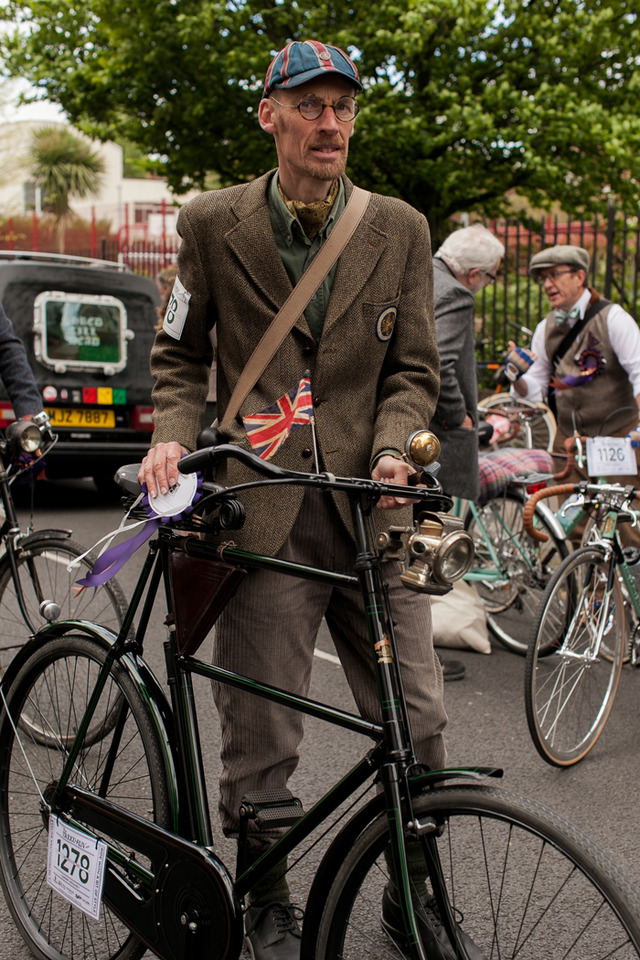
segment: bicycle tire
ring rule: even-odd
[[[138,960],[147,948],[135,938],[103,901],[100,920],[93,921],[46,885],[48,826],[40,792],[59,778],[67,751],[63,744],[82,715],[107,652],[101,644],[86,636],[70,634],[46,642],[29,656],[5,693],[7,704],[0,723],[0,878],[9,910],[28,947],[41,960]],[[146,700],[122,664],[115,663],[97,709],[108,718],[114,699],[120,703],[124,725],[120,736],[120,724],[108,734],[83,747],[76,764],[73,782],[114,802],[164,826],[170,826],[169,786],[159,733],[150,716]],[[20,720],[23,710],[40,712],[42,725],[52,732],[46,743],[26,733]],[[105,784],[109,748],[113,747],[113,767]],[[59,733],[58,749],[51,747],[55,730]]]
[[[579,548],[563,563],[549,583],[533,626],[525,671],[525,705],[529,730],[537,752],[552,766],[569,766],[579,762],[593,747],[604,729],[616,696],[626,647],[626,637],[623,594],[616,576],[609,605],[603,604],[605,583],[611,561],[602,548],[593,545]],[[604,631],[598,659],[592,659],[593,643],[600,626]]]
[[[640,896],[609,858],[570,823],[541,805],[488,786],[450,786],[434,790],[414,800],[414,814],[424,823],[432,819],[439,830],[437,844],[448,897],[460,926],[486,958],[545,960],[551,957],[597,960],[614,956],[626,960],[640,956]],[[357,836],[334,875],[325,896],[314,948],[303,954],[311,960],[380,960],[400,956],[388,935],[380,929],[381,894],[388,879],[384,852],[389,836],[386,813],[381,813]]]
[[[19,606],[17,592],[7,557],[0,569],[0,639],[3,655],[22,646],[29,635],[34,633],[47,622],[40,612],[41,599],[54,600],[60,608],[58,619],[82,619],[99,623],[117,633],[126,614],[127,604],[123,591],[115,579],[108,581],[97,590],[90,589],[80,590],[74,584],[93,570],[96,559],[92,553],[86,556],[70,571],[66,568],[86,552],[84,547],[72,540],[46,537],[40,538],[36,535],[18,546],[16,563],[27,614],[26,621]],[[101,723],[99,727],[91,726],[86,737],[87,744],[110,730],[109,724]],[[0,666],[0,677],[8,664],[4,661]],[[23,727],[29,720],[24,714],[21,720]],[[114,704],[112,724],[118,714]],[[37,727],[34,723],[31,733],[38,735]],[[39,735],[46,738],[46,732],[41,730]]]
[[[27,638],[47,622],[38,610],[42,599],[55,601],[61,609],[58,619],[82,619],[99,623],[117,633],[126,612],[127,604],[123,591],[114,577],[96,590],[91,589],[79,590],[74,584],[92,570],[97,558],[91,553],[69,572],[66,567],[85,553],[85,548],[72,540],[64,538],[41,537],[35,534],[27,540],[18,543],[16,561],[28,617],[26,621],[20,609],[9,563],[6,556],[0,568],[0,636],[3,650],[20,648]],[[40,586],[40,593],[36,592],[34,578],[30,573],[30,568],[35,569]]]
[[[478,506],[482,522],[497,555],[501,567],[498,571],[488,548],[484,533],[469,510],[465,518],[465,529],[473,538],[475,554],[471,572],[478,575],[485,571],[490,575],[486,580],[473,578],[473,582],[484,604],[487,614],[487,623],[493,637],[512,652],[525,656],[528,648],[528,638],[522,639],[523,623],[531,623],[535,615],[546,585],[557,566],[567,557],[569,550],[567,543],[556,535],[545,515],[544,509],[536,507],[533,523],[549,537],[543,544],[532,540],[525,532],[523,523],[524,497],[519,492],[507,490],[504,494]]]
[[[478,402],[480,407],[511,419],[515,413],[521,413],[525,411],[531,411],[530,418],[526,417],[520,422],[521,429],[515,437],[509,436],[508,445],[522,448],[537,449],[552,451],[557,429],[556,420],[550,408],[542,402],[535,402],[522,398],[515,399],[508,394],[499,393],[491,395]]]

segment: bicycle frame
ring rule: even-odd
[[[68,817],[69,799],[84,810],[83,823],[92,823],[86,809],[112,826],[135,822],[135,817],[94,796],[84,797],[80,789],[67,786],[94,712],[115,660],[124,665],[132,657],[142,665],[140,677],[151,674],[141,657],[144,636],[161,581],[165,583],[169,629],[165,655],[175,729],[164,733],[169,755],[168,771],[175,800],[174,821],[184,839],[181,855],[186,857],[194,846],[213,852],[213,838],[193,686],[194,675],[217,681],[373,739],[376,744],[276,842],[236,878],[235,891],[240,898],[319,826],[335,813],[339,806],[378,772],[384,795],[369,802],[377,809],[386,806],[391,842],[392,862],[405,923],[417,960],[427,960],[418,932],[411,895],[405,844],[407,830],[422,840],[435,892],[451,942],[457,944],[460,958],[466,956],[440,874],[435,847],[429,844],[430,824],[420,824],[413,813],[412,800],[415,791],[448,778],[500,775],[500,771],[475,768],[428,772],[416,765],[401,677],[397,661],[396,643],[379,558],[371,546],[367,526],[375,501],[365,483],[361,495],[350,497],[357,552],[355,575],[348,575],[226,547],[223,552],[224,560],[239,561],[244,566],[276,570],[285,575],[321,581],[363,593],[381,708],[381,723],[368,722],[358,716],[178,653],[169,577],[170,551],[188,545],[190,556],[219,559],[218,545],[197,538],[186,540],[161,527],[157,541],[152,542],[119,635],[114,637],[60,777],[47,798],[52,810]],[[54,635],[75,628],[110,642],[107,633],[81,621],[66,621],[46,627],[38,636]],[[140,899],[132,897],[131,914],[123,913],[130,928],[153,947],[136,917]],[[167,833],[152,823],[136,824],[152,845]],[[158,880],[138,865],[134,869],[152,892]],[[145,695],[153,700],[160,688],[152,674]],[[135,641],[126,640],[144,598]],[[160,723],[166,709],[161,703],[154,713]],[[121,855],[109,848],[116,862]],[[413,490],[414,498],[425,493]],[[116,739],[110,750],[118,750]]]
[[[610,507],[601,523],[601,528],[598,532],[598,537],[596,541],[605,543],[614,554],[615,563],[612,567],[622,581],[626,590],[636,618],[640,621],[640,591],[625,559],[617,528],[619,510]]]
[[[481,508],[474,501],[468,501],[468,509],[474,519],[474,522],[481,533],[484,545],[494,566],[479,570],[472,568],[464,575],[463,579],[469,582],[480,582],[487,583],[503,581],[504,576],[502,559],[483,521]],[[515,546],[521,559],[529,569],[533,570],[533,566],[530,553],[526,550],[519,535],[514,534],[500,515],[499,519],[505,539]],[[565,531],[559,523],[556,514],[544,505],[539,504],[540,511],[551,528],[561,539],[565,539]]]

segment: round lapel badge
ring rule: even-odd
[[[397,312],[397,308],[395,305],[387,308],[380,313],[376,322],[376,337],[382,342],[386,342],[391,338],[395,324]]]

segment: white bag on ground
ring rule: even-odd
[[[468,649],[487,654],[491,653],[491,646],[488,635],[486,612],[483,603],[473,585],[459,579],[454,585],[453,589],[443,596],[435,596],[431,598],[434,644],[437,647]]]

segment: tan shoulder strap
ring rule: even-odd
[[[254,350],[236,384],[221,424],[227,423],[235,418],[242,404],[298,318],[304,311],[311,298],[322,283],[356,229],[367,207],[371,193],[355,186],[346,207],[328,238],[279,311]]]

